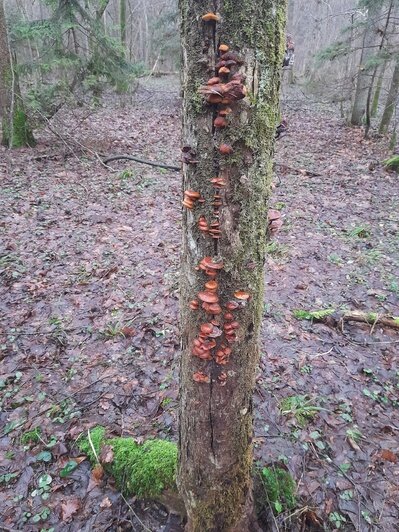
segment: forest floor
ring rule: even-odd
[[[95,480],[75,444],[78,434],[99,423],[113,435],[130,435],[138,439],[157,437],[176,440],[179,334],[177,325],[181,202],[180,174],[126,162],[112,163],[113,171],[102,166],[95,154],[128,153],[172,164],[180,164],[180,102],[176,79],[151,80],[131,98],[107,97],[101,106],[91,111],[84,107],[60,111],[48,128],[37,132],[36,148],[0,152],[0,317],[1,401],[0,424],[0,530],[59,531],[161,530],[168,515],[160,506],[122,498],[109,479]],[[277,142],[277,164],[270,207],[280,211],[283,224],[268,245],[262,355],[256,387],[255,451],[258,464],[287,467],[298,484],[297,511],[283,511],[274,524],[281,529],[360,530],[398,530],[399,514],[399,332],[379,324],[346,323],[338,327],[334,321],[303,320],[297,311],[350,310],[399,316],[399,178],[383,169],[385,139],[363,140],[361,130],[347,128],[335,107],[315,103],[298,92],[284,94],[283,111],[289,123],[288,133]],[[36,427],[39,441],[29,441]]]

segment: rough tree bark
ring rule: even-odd
[[[369,61],[375,54],[375,44],[378,36],[377,29],[377,25],[381,11],[381,0],[371,0],[369,3],[367,19],[365,24],[362,47],[361,55],[357,78],[356,89],[353,103],[351,119],[351,124],[357,126],[362,126],[366,110],[368,94],[372,87],[374,77],[370,69]]]
[[[126,4],[126,0],[120,0],[120,33],[121,43],[124,50],[125,52],[126,50],[126,10],[127,6]]]
[[[391,82],[385,106],[383,114],[379,128],[379,133],[384,134],[388,131],[388,128],[392,118],[394,112],[399,91],[399,61],[397,61],[395,65]]]
[[[34,138],[28,124],[19,87],[18,79],[12,68],[11,58],[12,58],[8,39],[5,15],[4,4],[3,0],[0,0],[0,114],[2,118],[2,144],[8,147],[13,147],[30,146],[34,144]]]
[[[263,304],[263,282],[266,238],[267,204],[272,168],[275,128],[278,111],[280,73],[285,43],[286,0],[180,0],[181,27],[183,52],[183,189],[200,193],[205,202],[193,200],[194,207],[184,210],[182,257],[181,298],[182,353],[180,398],[180,460],[178,484],[188,515],[187,531],[193,532],[256,530],[252,517],[252,397],[259,354],[258,344]],[[242,61],[242,65],[232,65],[226,81],[239,71],[246,76],[246,99],[223,105],[210,104],[198,91],[216,72],[215,65],[220,57],[219,44],[226,44]],[[210,280],[217,280],[217,304],[206,312],[197,298],[198,292],[213,292],[203,287]],[[219,112],[229,107],[233,110],[227,117],[228,127],[216,128],[214,122]],[[209,322],[218,347],[211,348],[213,337],[199,337],[200,326]],[[201,18],[207,11],[220,14],[219,21],[205,21]],[[223,156],[218,149],[223,143],[232,147],[233,153]],[[208,265],[207,272],[195,268],[202,261]],[[192,353],[194,344],[201,344],[195,357]],[[220,230],[220,238],[211,238],[206,226],[217,236]],[[215,271],[210,266],[223,264],[223,268]],[[218,186],[210,180],[216,177],[220,178]],[[198,353],[204,354],[209,360],[199,358]],[[219,315],[218,304],[224,309]],[[199,231],[200,216],[203,230]]]

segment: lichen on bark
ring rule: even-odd
[[[208,202],[184,213],[182,254],[181,297],[182,360],[181,365],[180,460],[178,483],[188,513],[188,530],[195,532],[251,530],[252,396],[259,357],[259,334],[263,304],[263,273],[266,245],[267,205],[271,178],[275,127],[278,114],[279,79],[285,40],[285,1],[273,0],[228,0],[200,1],[180,0],[183,54],[183,145],[191,147],[197,154],[197,165],[184,165],[183,190],[197,190]],[[229,363],[221,367],[213,361],[206,362],[192,356],[191,347],[201,322],[208,321],[203,311],[189,311],[188,304],[203,287],[206,279],[195,267],[203,257],[217,255],[224,261],[224,268],[218,276],[220,298],[223,303],[232,300],[235,290],[246,290],[251,296],[249,303],[235,314],[240,325]],[[234,104],[228,127],[221,130],[214,129],[215,108],[204,100],[198,105],[198,88],[214,75],[218,47],[222,43],[226,44],[244,60],[240,72],[245,74],[248,97]],[[221,237],[216,244],[198,231],[196,222],[201,215],[209,219],[212,210],[208,205],[214,192],[209,179],[218,175],[226,176],[227,185],[220,192],[224,202],[220,212]],[[199,384],[193,380],[193,372],[205,372],[210,378],[210,384]],[[220,14],[220,22],[203,22],[200,16],[209,11]],[[233,146],[233,155],[222,156],[217,149],[222,142]],[[228,379],[223,387],[218,379],[223,370]]]

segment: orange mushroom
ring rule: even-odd
[[[192,200],[198,200],[201,196],[202,195],[198,192],[190,190],[186,190],[183,194]]]
[[[234,297],[240,300],[246,301],[247,300],[250,298],[250,294],[244,291],[240,290],[234,293]]]
[[[216,177],[211,179],[211,182],[215,188],[222,188],[226,186],[226,181],[222,178],[220,177]]]
[[[201,262],[206,268],[206,269],[217,270],[223,269],[224,265],[223,262],[219,262],[217,263],[213,262],[212,257],[207,257],[204,257]]]
[[[229,46],[225,44],[221,44],[219,47],[219,51],[223,53],[224,53],[228,52],[229,48]]]
[[[220,67],[218,71],[219,75],[226,75],[230,73],[230,69],[228,67],[224,66],[223,66],[221,67]]]
[[[190,300],[189,306],[191,310],[197,310],[199,307],[199,302],[196,300],[192,300],[191,302]]]
[[[220,17],[216,14],[211,12],[208,12],[202,16],[202,20],[206,22],[212,21],[216,22],[220,21]]]
[[[202,324],[200,327],[201,332],[207,335],[209,335],[213,330],[213,325],[210,323],[204,323],[206,324]]]
[[[236,309],[240,306],[239,305],[237,302],[233,301],[229,301],[225,306],[227,310],[231,311]]]
[[[182,205],[188,209],[193,209],[194,205],[194,203],[188,199],[184,199],[186,200],[183,200]]]
[[[213,85],[217,84],[221,82],[221,79],[218,77],[213,77],[208,80],[207,85]]]
[[[219,152],[224,155],[228,155],[232,153],[233,153],[233,149],[230,145],[226,144],[221,144],[219,148]]]
[[[218,315],[222,313],[222,309],[218,303],[208,304],[208,312],[214,315]]]
[[[199,299],[205,303],[214,304],[214,303],[218,303],[219,299],[218,295],[213,292],[209,291],[205,291],[203,292],[199,292],[197,295]]]
[[[207,99],[208,103],[215,104],[217,104],[222,103],[223,99],[222,96],[215,94],[211,94],[207,96]],[[228,104],[230,102],[229,100]]]
[[[224,319],[227,321],[232,321],[234,318],[233,314],[229,313],[225,313],[224,315]]]
[[[213,280],[209,281],[205,284],[206,289],[212,292],[217,290],[216,289],[218,288],[218,284],[217,281]]]
[[[222,116],[218,116],[214,121],[214,127],[217,128],[223,128],[227,127],[228,123],[227,122]]]
[[[225,117],[226,116],[232,112],[232,109],[229,107],[224,108],[226,109],[219,110],[219,113],[218,111],[219,116]]]

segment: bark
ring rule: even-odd
[[[12,68],[12,57],[9,44],[6,25],[4,5],[3,0],[0,0],[0,114],[2,118],[2,144],[10,148],[14,147],[29,146],[34,145],[34,139],[31,131],[29,127],[19,87],[18,79]]]
[[[388,63],[388,61],[385,61],[382,66],[379,74],[373,99],[371,110],[371,117],[374,118],[376,117],[378,113],[378,109],[382,86],[383,84],[385,71],[386,71]]]
[[[126,0],[120,0],[120,31],[121,43],[125,51],[126,47]]]
[[[374,55],[375,51],[375,44],[377,36],[376,25],[380,14],[381,8],[380,3],[372,3],[369,8],[368,12],[368,16],[364,32],[361,56],[358,72],[357,79],[356,89],[352,111],[351,120],[351,124],[358,126],[362,125],[364,117],[366,111],[368,94],[373,82],[374,78],[368,64],[370,60]]]
[[[372,108],[371,104],[372,96],[373,89],[378,69],[378,65],[376,65],[372,71],[367,98],[366,107],[365,132],[365,138],[369,137],[368,136],[369,130],[371,126]],[[383,49],[385,40],[388,28],[390,22],[391,14],[393,7],[393,0],[391,0],[387,14],[385,25],[382,36],[379,48],[379,54]]]
[[[398,97],[399,87],[399,59],[395,65],[394,71],[389,90],[383,114],[379,128],[379,133],[384,134],[387,132],[390,123],[395,109],[396,103]]]
[[[252,397],[259,354],[259,335],[263,305],[263,281],[266,239],[267,203],[271,178],[275,128],[278,112],[280,73],[285,43],[285,22],[286,2],[281,0],[247,0],[240,2],[229,0],[180,0],[183,61],[183,141],[186,162],[183,166],[183,189],[198,191],[206,201],[184,211],[181,276],[181,312],[182,346],[180,399],[180,458],[178,484],[188,515],[187,529],[191,532],[226,531],[256,531],[256,525],[252,521]],[[224,310],[227,302],[235,299],[234,293],[240,289],[250,294],[248,304],[232,312],[239,325],[236,342],[231,344],[232,352],[226,365],[218,365],[215,360],[216,348],[212,350],[212,361],[204,361],[192,355],[193,342],[198,335],[200,325],[213,319],[222,327],[228,323],[224,317],[208,315],[201,309],[193,312],[188,306],[210,277],[195,268],[202,259],[211,256],[225,265],[217,276],[219,301]],[[216,130],[213,124],[220,106],[208,104],[197,91],[215,74],[215,60],[220,43],[229,45],[231,51],[238,54],[244,62],[239,71],[246,75],[247,98],[231,105],[233,111],[228,117],[228,128]],[[199,231],[197,223],[200,216],[211,222],[214,209],[211,205],[215,192],[210,179],[216,176],[222,177],[227,184],[219,192],[222,199],[219,215],[221,238],[215,241]],[[220,13],[220,22],[204,22],[201,17],[210,10]],[[218,148],[223,142],[231,145],[234,151],[231,155],[220,155]],[[209,383],[198,383],[192,378],[197,371],[209,377]],[[223,336],[216,339],[218,346],[227,342]],[[198,162],[189,164],[189,158]]]

